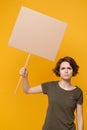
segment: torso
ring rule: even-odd
[[[45,123],[43,129],[44,130],[75,130],[74,119],[74,113],[76,106],[76,94],[78,91],[78,87],[73,87],[73,89],[69,90],[65,90],[59,86],[58,82],[52,82],[47,84],[48,89],[47,92],[49,104],[46,118]]]

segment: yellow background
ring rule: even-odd
[[[8,42],[11,35],[12,30],[14,26],[19,12],[22,5],[23,6],[28,7],[32,9],[48,15],[68,23],[68,26],[66,31],[62,42],[56,58],[54,62],[49,61],[33,55],[30,57],[29,66],[28,64],[29,75],[29,79],[32,86],[39,84],[43,82],[52,80],[56,80],[57,78],[52,72],[53,67],[54,67],[56,62],[60,57],[68,55],[74,57],[79,65],[80,67],[79,73],[77,77],[73,78],[73,83],[78,85],[79,86],[80,86],[84,93],[84,114],[85,130],[87,130],[87,124],[86,120],[87,116],[87,1],[85,0],[72,0],[74,1],[66,0],[1,0],[0,3],[0,130],[41,130],[44,120],[46,112],[47,104],[47,97],[42,94],[40,95],[25,95],[22,90],[22,86],[21,84],[16,95],[14,93],[19,77],[19,70],[24,64],[26,60],[28,54],[25,52],[9,47],[8,46]]]

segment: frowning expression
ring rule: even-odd
[[[65,61],[61,63],[59,71],[60,73],[60,77],[65,80],[70,80],[72,76],[73,72],[73,69],[68,62]]]

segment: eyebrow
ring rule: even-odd
[[[72,67],[59,67],[62,69],[69,68],[67,69],[72,69]]]

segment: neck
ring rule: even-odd
[[[65,80],[61,80],[60,83],[60,85],[64,88],[68,88],[69,87],[70,88],[72,86],[70,81]]]

